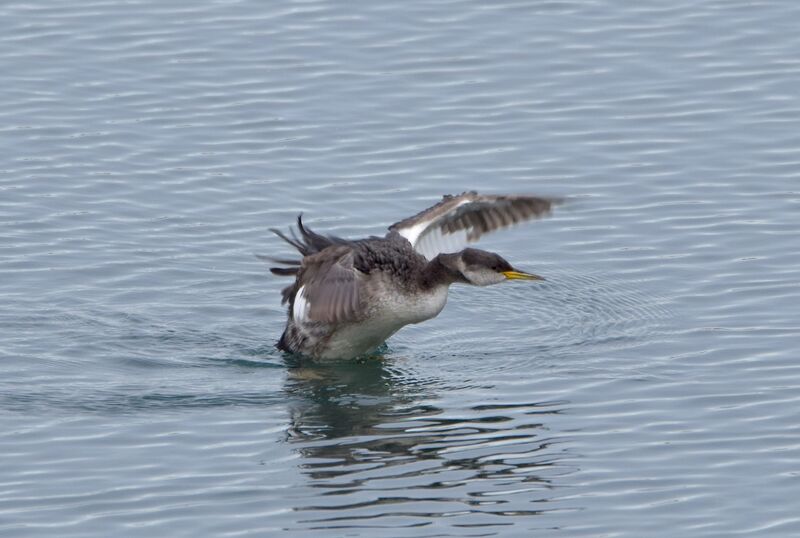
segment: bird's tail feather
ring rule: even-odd
[[[273,228],[269,230],[295,248],[304,257],[317,253],[331,245],[342,244],[346,240],[333,236],[325,236],[314,232],[302,223],[302,214],[297,216],[297,228],[299,231],[299,237],[294,228],[290,228],[288,236],[281,231]],[[275,263],[288,267],[269,267],[270,273],[280,276],[296,276],[300,270],[302,261],[277,258],[257,254],[256,257],[264,261],[271,263]]]
[[[316,233],[302,223],[302,214],[297,216],[297,228],[300,234],[299,238],[293,227],[289,231],[291,237],[276,229],[269,229],[279,237],[294,247],[304,256],[312,255],[332,245],[341,244],[346,240],[333,236],[327,236]]]

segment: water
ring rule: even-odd
[[[53,1],[5,3],[0,9],[0,534],[4,536],[532,536],[797,536],[800,532],[800,366],[798,351],[800,184],[800,4],[793,2],[470,2],[184,2]],[[379,360],[315,365],[289,360],[273,349],[285,319],[278,292],[286,281],[269,276],[253,253],[287,254],[267,228],[287,226],[301,210],[312,227],[347,236],[374,235],[446,194],[474,188],[486,192],[529,192],[570,197],[550,219],[489,237],[479,245],[549,279],[544,283],[511,283],[486,289],[454,288],[442,316],[396,334]]]

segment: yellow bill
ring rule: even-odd
[[[505,271],[501,273],[509,280],[545,280],[544,277],[537,275],[514,270],[510,271]]]

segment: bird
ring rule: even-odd
[[[469,191],[456,195],[446,195],[436,204],[413,216],[392,224],[384,237],[374,236],[354,240],[316,233],[303,223],[302,214],[297,217],[296,226],[288,235],[274,228],[269,230],[300,252],[302,259],[288,259],[257,255],[260,259],[280,265],[269,269],[274,275],[293,277],[294,282],[282,289],[282,304],[288,304],[286,327],[276,345],[280,351],[317,360],[356,358],[369,355],[402,327],[435,318],[445,306],[450,284],[486,286],[509,280],[542,281],[544,277],[517,269],[498,254],[466,246],[487,233],[548,214],[562,199],[524,195],[485,195]]]

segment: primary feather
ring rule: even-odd
[[[406,238],[418,252],[430,259],[443,252],[455,252],[478,240],[484,234],[527,220],[540,217],[549,213],[553,205],[559,203],[560,199],[518,195],[483,195],[470,191],[455,196],[447,195],[437,204],[413,216],[391,225],[389,229]]]

